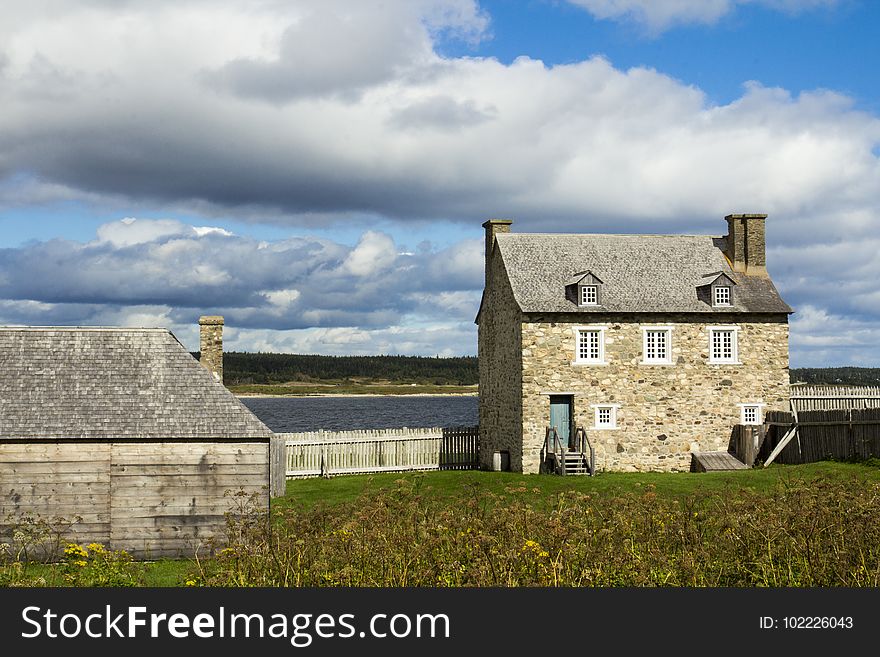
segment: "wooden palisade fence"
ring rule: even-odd
[[[286,478],[294,478],[346,474],[425,470],[462,470],[479,468],[478,427],[457,427],[452,428],[364,430],[359,431],[288,433],[276,434],[284,441],[286,449]]]
[[[766,461],[791,427],[797,422],[797,433],[775,458],[775,462],[791,464],[814,462],[829,459],[844,460],[880,458],[880,407],[870,408],[851,408],[831,410],[800,410],[795,414],[778,411],[769,411],[764,419],[768,427],[767,437],[762,446],[759,458]]]

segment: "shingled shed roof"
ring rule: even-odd
[[[212,377],[167,329],[56,327],[0,327],[0,439],[66,440],[71,439],[106,440],[144,439],[155,440],[217,440],[268,439],[273,433],[235,397]]]
[[[741,274],[733,271],[722,250],[726,238],[709,236],[503,233],[496,236],[497,246],[508,273],[514,296],[523,312],[567,312],[590,313],[625,312],[766,313],[789,313],[793,310],[783,301],[769,278]],[[604,282],[600,306],[578,306],[565,297],[565,288],[575,273],[590,270]],[[733,304],[722,309],[715,307],[698,298],[697,287],[706,284],[705,274],[721,271],[737,283]]]

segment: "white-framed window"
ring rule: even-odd
[[[609,429],[617,429],[617,414],[618,404],[596,404],[591,406],[594,410],[594,429],[608,430]]]
[[[642,327],[643,335],[643,353],[642,364],[668,364],[672,362],[671,349],[671,327],[667,326],[649,326]]]
[[[740,407],[741,411],[740,423],[744,425],[760,425],[763,423],[762,410],[765,404],[761,403],[746,403],[737,405]]]
[[[585,285],[580,287],[580,305],[598,305],[598,287],[595,285]]]
[[[601,326],[583,326],[574,328],[576,345],[574,363],[577,364],[605,364],[604,343],[604,337],[605,327]]]
[[[713,327],[709,327],[709,363],[732,364],[739,364],[738,353],[738,327],[734,326],[717,326]]]
[[[731,306],[731,290],[729,286],[718,286],[714,288],[714,306]]]

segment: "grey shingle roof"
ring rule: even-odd
[[[78,327],[0,327],[0,439],[91,440],[142,439],[225,440],[240,439],[268,439],[272,432],[199,364],[167,329],[82,328]]]
[[[788,313],[793,311],[782,299],[770,279],[733,272],[722,250],[725,238],[709,236],[503,233],[496,236],[497,246],[505,264],[516,300],[523,312],[569,312],[592,313],[625,312],[767,313]],[[571,282],[574,275],[588,270],[602,280],[601,305],[580,307],[565,297],[565,286]],[[722,272],[736,282],[732,306],[717,309],[697,297],[697,288],[712,281],[706,274]]]

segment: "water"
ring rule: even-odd
[[[478,396],[386,396],[382,397],[352,396],[353,397],[241,398],[242,402],[274,432],[294,432],[313,431],[322,429],[335,431],[361,429],[474,426],[478,424]]]

